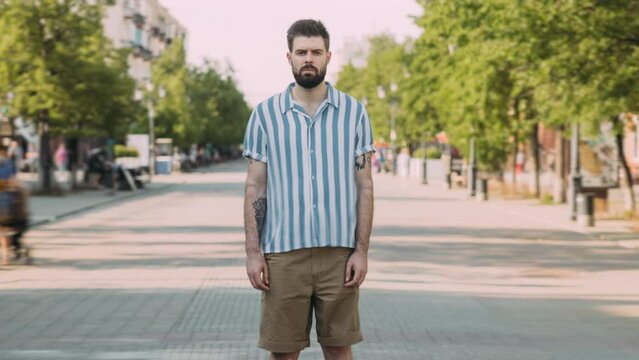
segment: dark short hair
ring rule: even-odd
[[[289,28],[287,32],[287,39],[289,51],[292,51],[294,38],[300,36],[308,37],[312,37],[319,36],[323,38],[326,50],[328,52],[330,41],[329,33],[326,28],[322,22],[318,20],[306,19],[302,19],[294,22]]]

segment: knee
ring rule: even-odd
[[[270,360],[297,360],[299,356],[300,352],[298,351],[299,352],[285,353],[271,353]]]
[[[351,346],[338,347],[334,347],[325,346],[323,349],[326,360],[351,360],[353,359],[351,350]]]

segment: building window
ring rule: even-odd
[[[143,30],[136,26],[135,28],[134,26],[134,44],[137,45],[142,46],[143,44]]]

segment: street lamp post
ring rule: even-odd
[[[148,94],[147,99],[147,113],[148,117],[149,137],[149,182],[151,182],[155,171],[155,109],[153,101],[151,94],[154,90],[154,85],[151,81],[147,79],[145,85]],[[165,95],[165,90],[163,86],[158,86],[158,96],[163,99]],[[143,97],[141,93],[136,93],[136,99],[140,101]]]
[[[422,184],[426,185],[428,184],[427,175],[427,168],[428,170],[427,162],[426,145],[425,132],[424,134],[423,132],[421,141],[422,157]]]
[[[51,191],[51,167],[49,143],[49,115],[47,109],[41,109],[38,114],[40,147],[39,156],[40,179],[42,188],[42,191],[46,193]]]
[[[477,167],[476,143],[476,139],[474,135],[470,138],[470,161],[468,173],[469,182],[468,186],[469,190],[469,195],[473,198],[476,194]]]
[[[574,222],[577,218],[577,196],[582,190],[582,176],[580,170],[580,156],[579,152],[580,130],[579,122],[574,122],[572,125],[572,131],[570,155],[571,181],[570,186],[571,218]]]

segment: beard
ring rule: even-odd
[[[326,74],[326,67],[321,70],[311,65],[304,65],[297,73],[293,67],[293,75],[297,84],[306,89],[311,89],[317,86],[323,82]],[[308,70],[312,70],[315,74],[307,73],[303,73]]]

